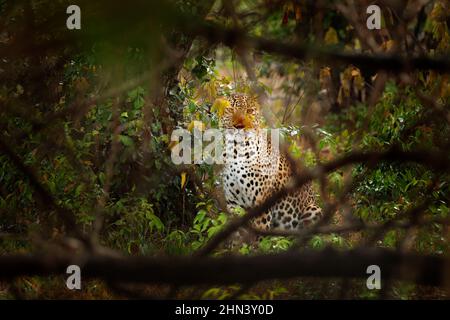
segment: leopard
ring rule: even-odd
[[[273,194],[290,183],[295,173],[292,162],[288,160],[286,156],[274,147],[273,139],[267,136],[267,131],[263,127],[260,107],[256,97],[248,94],[236,93],[224,98],[227,102],[220,120],[220,127],[225,130],[224,164],[222,172],[222,183],[228,212],[234,212],[240,208],[246,211],[263,203]],[[322,209],[318,204],[317,197],[311,181],[278,200],[274,205],[251,221],[251,226],[257,230],[264,231],[276,230],[285,231],[295,231],[310,227],[318,222],[322,216]]]

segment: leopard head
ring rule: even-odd
[[[245,129],[249,130],[258,128],[260,125],[260,115],[259,106],[256,98],[245,94],[234,94],[229,97],[220,99],[223,106],[221,111],[220,122],[221,127],[227,129]]]

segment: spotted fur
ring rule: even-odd
[[[268,197],[288,183],[293,175],[293,171],[284,155],[271,148],[270,139],[265,136],[266,130],[261,130],[259,108],[255,99],[245,95],[236,94],[228,98],[230,105],[225,111],[220,125],[225,129],[239,129],[237,130],[225,130],[226,146],[224,155],[226,160],[223,171],[223,185],[228,208],[232,212],[238,205],[244,209],[249,209],[264,202]],[[322,213],[321,209],[316,203],[316,197],[311,184],[307,184],[297,191],[289,194],[252,222],[253,226],[262,230],[276,229],[281,230],[297,230],[309,226],[318,221]],[[250,127],[243,128],[242,123],[235,123],[244,118],[251,119]]]

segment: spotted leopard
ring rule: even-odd
[[[222,174],[224,191],[228,210],[232,213],[238,206],[247,210],[264,202],[268,197],[288,183],[293,175],[293,170],[285,156],[273,148],[270,137],[262,128],[259,107],[255,98],[242,94],[235,94],[227,98],[228,103],[221,118],[220,126],[225,130],[225,162]],[[297,230],[315,223],[320,219],[322,211],[316,202],[316,196],[311,184],[306,184],[300,189],[286,196],[257,218],[251,222],[254,227],[261,230]]]

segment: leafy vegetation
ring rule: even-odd
[[[170,157],[170,130],[179,127],[193,129],[196,120],[206,128],[218,128],[221,109],[213,101],[236,92],[252,92],[256,89],[268,98],[262,107],[266,114],[266,124],[282,128],[285,141],[293,158],[308,167],[332,160],[356,150],[386,150],[394,145],[403,151],[432,150],[448,145],[450,133],[448,118],[436,117],[435,105],[448,115],[450,84],[448,74],[430,70],[393,74],[313,60],[297,61],[286,60],[267,52],[244,52],[221,45],[212,45],[202,38],[190,39],[162,28],[160,32],[174,51],[182,52],[182,62],[176,73],[165,65],[164,45],[152,32],[150,45],[143,45],[140,30],[128,40],[114,37],[92,38],[82,33],[76,41],[85,41],[81,47],[59,48],[34,55],[28,52],[3,57],[2,71],[6,75],[0,86],[0,122],[1,140],[7,142],[25,166],[29,167],[57,204],[75,213],[77,222],[85,233],[97,233],[101,244],[129,255],[190,255],[203,246],[233,218],[224,208],[220,188],[220,168],[206,164],[175,166]],[[366,163],[339,169],[329,174],[325,191],[331,200],[338,198],[349,177],[359,179],[346,204],[336,211],[331,223],[338,226],[349,213],[356,220],[368,223],[384,223],[397,219],[423,201],[427,204],[422,216],[426,218],[450,218],[450,189],[448,172],[438,172],[417,163],[382,162],[372,166]],[[5,151],[0,156],[0,254],[49,249],[45,242],[63,240],[66,232],[55,209],[46,209],[29,177]],[[264,1],[240,1],[236,8],[240,24],[253,36],[293,42],[304,34],[304,43],[362,52],[362,39],[337,8],[309,13],[301,1],[286,1],[273,9]],[[339,280],[296,279],[259,284],[240,294],[239,298],[258,299],[299,298],[336,298],[339,294]],[[54,297],[109,298],[117,295],[97,280],[89,282],[80,294],[65,291],[59,278],[22,277],[13,284],[0,283],[0,298],[12,298],[17,286],[24,297]],[[414,46],[424,45],[429,56],[449,55],[448,5],[443,1],[433,1],[422,10],[426,20],[417,22],[418,33],[426,39]],[[449,226],[431,223],[416,229],[409,249],[416,252],[449,256]],[[22,43],[21,33],[29,9],[38,19],[42,1],[30,1],[31,7],[22,7],[0,1],[1,14],[6,16],[7,33],[0,36],[1,44]],[[321,249],[331,246],[341,250],[358,247],[375,232],[367,230],[347,233],[315,234],[301,248]],[[257,245],[245,243],[235,250],[238,254],[251,255],[286,251],[294,245],[295,237],[265,236]],[[390,295],[400,299],[442,297],[444,293],[407,283],[394,283]],[[197,292],[199,298],[228,299],[240,292],[241,286],[211,287]],[[403,244],[407,230],[393,229],[383,235],[375,245],[393,249]],[[224,13],[224,2],[218,1],[206,19],[233,27],[232,16]],[[359,282],[351,280],[347,297],[367,299],[378,297]],[[33,37],[37,42],[55,44],[59,34],[52,36],[51,29]],[[382,11],[387,30],[399,23],[390,8]],[[199,14],[197,3],[180,5],[184,15]],[[381,77],[386,77],[375,103],[369,98]],[[52,22],[59,9],[56,5],[41,19]],[[395,39],[378,40],[379,48],[388,48]],[[91,34],[108,34],[101,23]],[[229,248],[220,248],[215,255],[229,255]],[[173,18],[164,20],[170,13],[159,19],[173,27]],[[177,297],[189,297],[190,291],[180,290]],[[316,139],[314,147],[308,138],[311,133]],[[122,89],[117,87],[144,78]],[[254,74],[251,80],[248,61]]]

